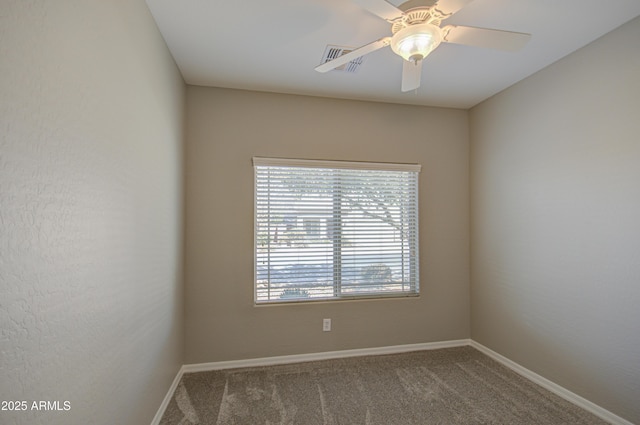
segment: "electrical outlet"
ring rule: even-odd
[[[330,318],[326,318],[324,319],[323,320],[323,331],[326,332],[331,331],[331,320]]]

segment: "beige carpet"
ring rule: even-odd
[[[224,370],[188,374],[184,375],[161,421],[161,425],[216,424],[294,424],[307,425],[380,424],[564,424],[599,425],[605,422],[518,375],[471,347],[455,348],[380,356],[371,356],[274,366]]]

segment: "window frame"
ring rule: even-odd
[[[419,274],[420,267],[419,244],[419,207],[418,202],[419,174],[422,166],[417,164],[341,161],[254,157],[253,161],[254,175],[254,280],[254,305],[269,305],[287,303],[328,302],[348,300],[416,297],[420,295]],[[411,207],[415,210],[410,212],[411,221],[410,237],[406,238],[412,241],[411,248],[412,258],[408,260],[402,259],[401,268],[407,267],[405,262],[409,263],[412,277],[409,283],[409,289],[404,289],[405,281],[401,282],[403,291],[388,291],[382,290],[363,293],[347,293],[342,291],[343,280],[341,274],[344,270],[341,263],[342,233],[338,237],[338,242],[333,241],[333,272],[332,277],[334,288],[333,295],[325,297],[281,297],[277,299],[259,299],[259,280],[258,271],[259,267],[258,220],[259,211],[258,204],[258,167],[297,168],[308,168],[312,169],[323,168],[334,170],[350,170],[361,171],[365,170],[387,172],[406,172],[412,182],[412,200],[402,204],[404,208]],[[334,211],[331,216],[333,220],[343,223],[342,213]],[[304,289],[304,286],[298,287],[291,285],[292,289]],[[366,285],[361,285],[356,288],[366,288]],[[401,244],[406,243],[403,235]],[[268,282],[270,292],[272,283]],[[267,267],[271,267],[270,259]],[[268,245],[272,244],[269,238]]]

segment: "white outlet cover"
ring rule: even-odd
[[[328,332],[326,331],[331,331],[331,319],[323,319],[323,331]]]

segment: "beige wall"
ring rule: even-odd
[[[186,203],[186,240],[185,251],[186,291],[186,363],[192,363],[459,339],[469,337],[468,214],[468,119],[466,111],[350,101],[189,86],[187,93]],[[420,163],[424,167],[420,177],[420,218],[421,298],[334,302],[254,307],[253,302],[253,156]],[[323,333],[321,327],[323,317],[333,319],[333,331]]]
[[[149,424],[183,361],[181,255],[182,225],[182,151],[184,100],[184,84],[143,0],[84,1],[2,0],[0,16],[0,399],[33,401],[70,401],[70,412],[0,412],[1,424]]]
[[[472,338],[541,375],[635,423],[640,422],[640,197],[640,17],[633,21],[470,110],[472,222]]]

